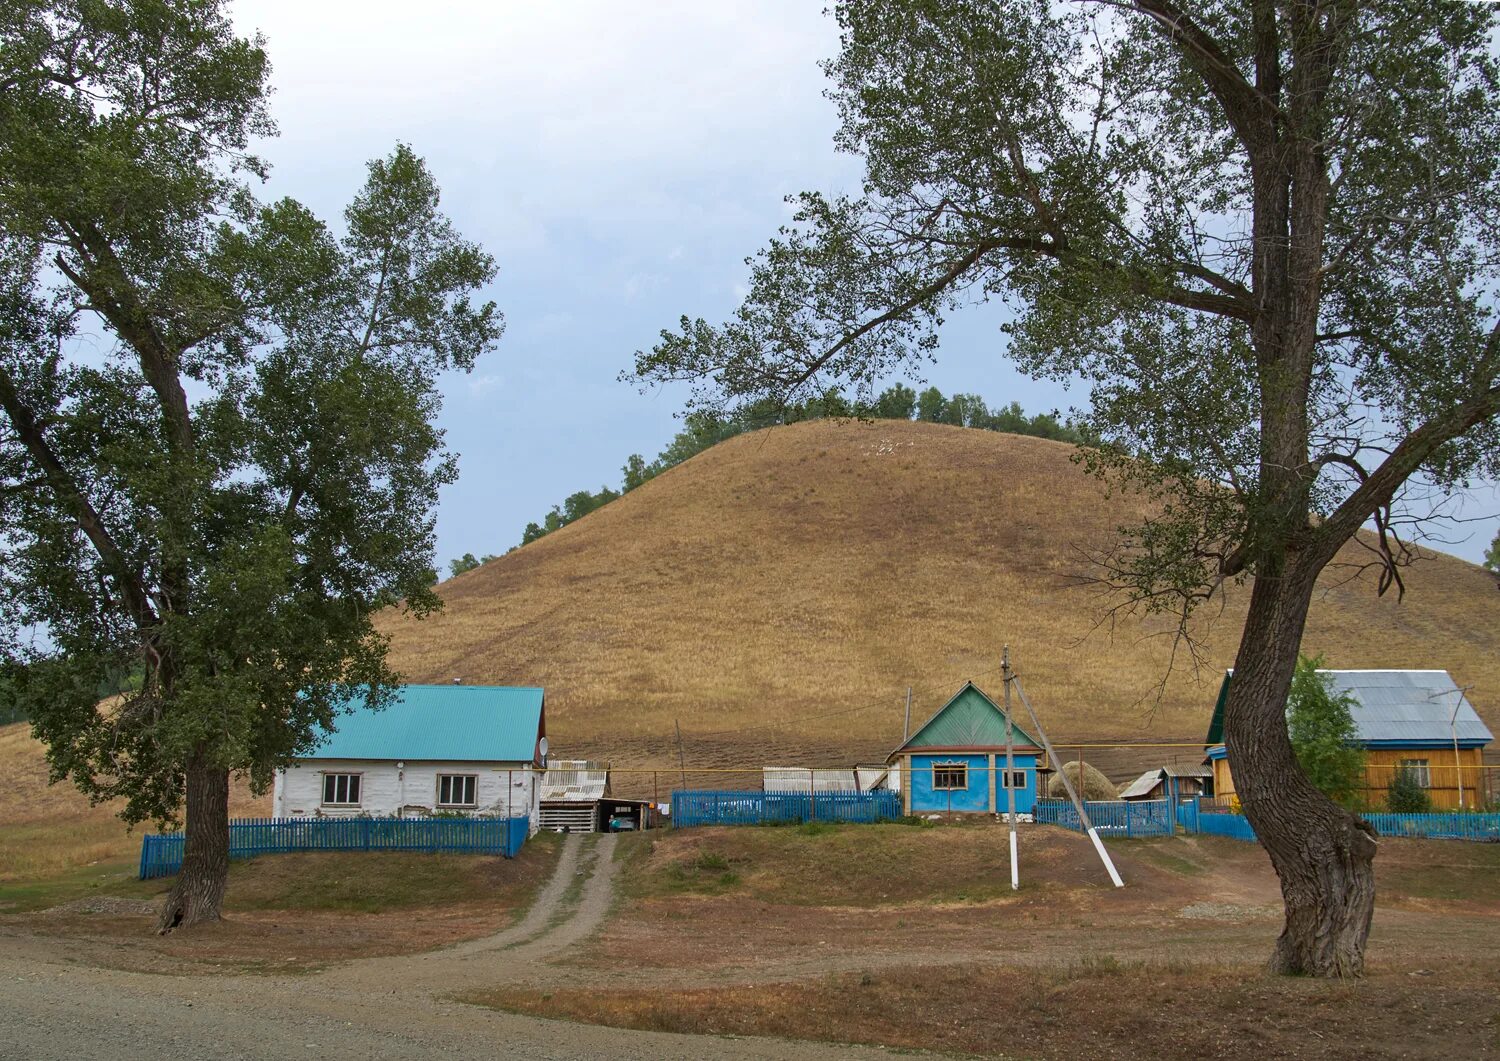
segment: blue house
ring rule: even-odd
[[[1003,813],[1007,808],[1007,788],[1014,788],[1017,813],[1032,813],[1038,796],[1038,770],[1046,768],[1041,744],[1010,721],[1002,708],[970,681],[887,758],[887,765],[901,768],[904,812]],[[1014,772],[1006,771],[1006,727],[1010,728],[1014,751]]]

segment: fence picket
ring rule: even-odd
[[[529,834],[529,816],[502,819],[338,819],[246,819],[230,821],[229,858],[247,858],[263,854],[302,851],[394,850],[499,854],[511,859],[518,853]],[[142,880],[177,874],[182,863],[184,839],[180,833],[143,835],[139,873]]]

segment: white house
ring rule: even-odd
[[[316,749],[276,775],[272,794],[276,817],[323,816],[405,817],[455,813],[471,816],[529,816],[533,833],[539,825],[539,777],[546,766],[544,691],[540,688],[450,685],[403,685],[395,701],[379,712],[359,707],[336,718],[336,731],[323,733]]]

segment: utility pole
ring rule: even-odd
[[[680,729],[680,724],[678,720],[674,718],[674,730],[675,728],[679,752],[679,761],[683,788],[686,789],[685,766],[685,760],[683,750],[683,744]]]
[[[1011,884],[1013,891],[1019,888],[1018,857],[1014,779],[1014,751],[1013,728],[1011,716],[1011,685],[1012,677],[1007,644],[1002,651],[1003,698],[1006,730],[1006,760],[1004,782],[1007,804],[1007,818],[1009,829]]]
[[[1080,822],[1093,844],[1115,887],[1123,887],[1124,883],[1090,820],[1084,803],[1059,764],[1058,774],[1079,816]],[[1013,678],[1017,693],[1036,729],[1037,734],[1050,761],[1059,762],[1055,752],[1018,678]],[[1079,780],[1082,785],[1081,770]]]
[[[909,737],[909,732],[912,696],[912,687],[908,686],[906,697],[905,719],[903,731],[903,744]]]

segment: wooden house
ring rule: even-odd
[[[1406,771],[1427,789],[1435,811],[1482,806],[1489,800],[1482,751],[1494,738],[1462,691],[1445,670],[1326,670],[1334,692],[1352,697],[1351,715],[1367,762],[1363,799],[1369,806],[1380,807],[1384,802],[1388,786],[1399,771]],[[1225,800],[1236,795],[1229,756],[1223,743],[1223,714],[1233,671],[1224,677],[1205,743],[1207,764],[1212,768],[1215,797]]]
[[[1017,813],[1033,813],[1038,792],[1038,773],[1045,768],[1045,754],[1039,742],[1010,722],[1004,710],[970,681],[887,758],[887,767],[900,768],[903,808],[907,814],[934,812],[955,813],[1004,813],[1007,808],[1007,788],[1014,788]],[[1010,730],[1014,753],[1014,771],[1006,771],[1007,726]]]
[[[376,712],[351,702],[350,711],[337,717],[335,729],[319,732],[316,746],[274,777],[273,802],[275,816],[391,817],[454,814],[469,816],[529,816],[533,833],[539,823],[539,777],[547,762],[543,689],[456,685],[410,685],[401,687],[394,702]]]

